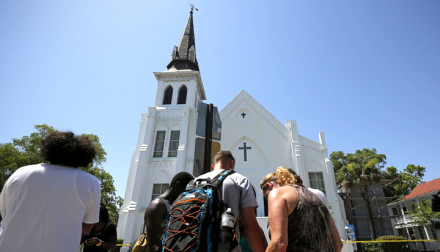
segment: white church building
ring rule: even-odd
[[[157,91],[154,106],[150,107],[142,117],[138,140],[131,162],[124,200],[119,216],[117,228],[118,238],[123,238],[125,243],[129,243],[138,237],[142,230],[144,213],[151,200],[165,191],[173,176],[179,172],[184,171],[194,174],[196,142],[196,132],[199,104],[206,99],[204,88],[196,56],[192,10],[179,45],[174,47],[171,60],[166,71],[153,73],[157,80]],[[318,133],[318,141],[299,135],[297,121],[286,120],[285,125],[279,121],[244,90],[243,90],[220,111],[221,127],[221,150],[231,150],[236,160],[235,170],[249,178],[256,190],[258,203],[257,214],[261,227],[266,230],[267,216],[267,206],[259,187],[262,178],[280,165],[292,168],[302,177],[305,186],[319,189],[325,193],[329,201],[330,210],[342,239],[346,236],[344,227],[347,223],[342,200],[337,193],[335,178],[332,164],[328,157],[328,152],[323,131]]]

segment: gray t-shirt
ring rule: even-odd
[[[241,209],[249,207],[258,207],[257,200],[256,202],[255,192],[250,181],[244,176],[236,172],[234,172],[226,177],[225,179],[218,189],[221,193],[222,198],[226,205],[226,207],[231,208],[236,220],[235,225],[235,229],[237,237],[240,237],[238,223],[239,215]],[[205,174],[199,176],[196,180],[202,178],[213,178],[223,170],[222,169],[218,170],[215,170]],[[232,251],[236,251],[235,249]]]

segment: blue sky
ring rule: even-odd
[[[208,101],[221,109],[244,89],[284,124],[285,119],[297,121],[300,134],[317,141],[319,131],[325,132],[329,152],[340,150],[351,153],[358,149],[373,148],[387,156],[387,166],[395,166],[401,171],[408,163],[426,167],[425,181],[439,178],[440,102],[440,1],[389,1],[262,1],[205,1],[192,1],[199,10],[194,15],[197,55]],[[165,0],[157,1],[136,0],[126,1],[46,1],[2,0],[0,6],[0,141],[4,143],[31,133],[34,125],[46,123],[58,129],[98,135],[107,153],[107,161],[103,166],[114,178],[118,194],[123,197],[131,158],[137,141],[141,116],[154,103],[157,82],[152,72],[165,71],[174,45],[178,44],[189,14],[189,2]]]

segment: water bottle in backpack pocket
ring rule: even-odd
[[[234,215],[232,212],[230,208],[229,208],[222,214],[221,221],[220,229],[219,233],[218,252],[228,252],[232,251],[235,232],[234,233],[235,219]]]

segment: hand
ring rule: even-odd
[[[98,239],[98,243],[97,241],[96,246],[101,246],[103,242],[102,240]]]
[[[86,240],[85,239],[85,243],[88,247],[89,246],[95,245],[97,241],[95,239],[97,238],[90,238]]]
[[[101,246],[101,245],[103,241],[96,237],[92,237],[94,238],[87,239],[85,242],[86,245],[89,246],[95,245],[96,246]],[[96,244],[101,243],[98,245]]]

